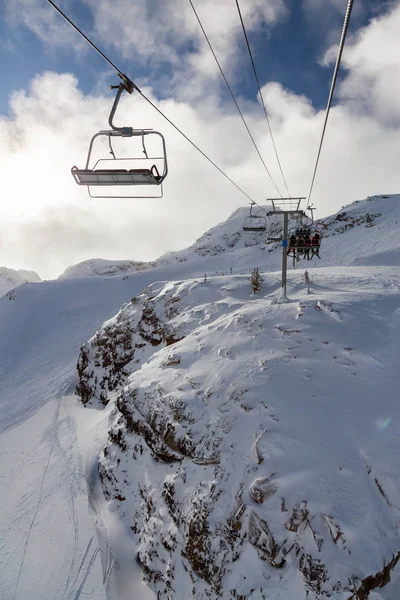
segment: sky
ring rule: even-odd
[[[56,12],[46,0],[3,0],[0,4],[0,57],[2,76],[0,95],[0,153],[1,203],[0,266],[35,270],[44,278],[55,278],[68,266],[89,258],[153,260],[163,253],[185,247],[248,200],[136,93],[123,97],[114,122],[122,125],[159,130],[166,138],[169,169],[162,199],[93,199],[71,178],[72,165],[84,166],[91,136],[106,127],[114,93],[109,87],[118,83],[117,75]],[[188,0],[59,0],[59,5],[142,91],[259,205],[285,190],[248,56],[235,0],[192,0],[274,182],[263,167],[224,84]],[[312,197],[316,218],[326,216],[350,202],[375,194],[399,192],[400,64],[400,0],[356,0]],[[251,44],[273,135],[291,196],[308,196],[347,0],[239,0],[240,6]],[[128,156],[142,157],[141,150],[133,141],[118,140]]]

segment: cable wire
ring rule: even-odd
[[[117,73],[122,80],[126,83],[131,84],[132,89],[136,89],[136,87],[127,76],[122,73],[94,43],[76,26],[69,17],[65,14],[61,10],[52,0],[48,0],[49,4],[68,22],[83,38]]]
[[[210,162],[220,173],[236,187],[239,191],[245,195],[248,199],[256,204],[248,194],[226,174],[213,160],[209,158],[207,154],[200,149],[186,134],[165,115],[150,99],[146,97],[144,93],[139,89],[137,89],[138,92],[163,118],[179,132],[188,142]]]
[[[189,2],[195,15],[201,29],[209,47],[220,71],[222,77],[225,83],[235,105],[243,122],[246,129],[257,152],[264,167],[270,179],[278,193],[282,197],[281,193],[274,181],[270,172],[262,156],[246,122],[242,112],[236,100],[232,90],[227,80],[209,39],[200,19],[196,10],[193,4],[192,0],[189,0]]]
[[[353,4],[353,0],[348,0],[348,4],[345,16],[344,21],[338,53],[333,76],[326,111],[323,129],[313,175],[308,199],[307,208],[309,207],[311,195],[312,193],[317,170],[323,142],[333,95],[341,60],[348,28],[350,18]]]
[[[166,120],[200,153],[229,181],[243,194],[252,202],[256,204],[248,194],[237,184],[211,159],[178,127],[148,98],[145,95],[136,85],[113,64],[104,53],[100,51],[98,47],[54,4],[53,0],[47,0],[59,14],[75,29],[96,52],[112,67],[123,81],[126,87],[125,89],[129,92],[130,85],[131,87],[131,91],[135,90]]]
[[[261,89],[260,82],[257,73],[247,34],[242,15],[238,0],[236,0],[236,4],[238,11],[247,47],[258,89],[262,105],[270,133],[273,146],[279,167],[285,187],[289,197],[290,197],[290,193],[288,187],[283,171],[276,146],[271,127],[269,119]]]

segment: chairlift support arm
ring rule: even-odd
[[[121,83],[117,86],[109,86],[113,89],[118,89],[112,108],[110,113],[108,122],[112,130],[121,132],[122,137],[132,137],[133,128],[129,127],[118,127],[113,124],[113,121],[117,107],[121,98],[123,91],[127,91],[124,83]]]

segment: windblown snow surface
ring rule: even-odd
[[[305,261],[311,278],[310,295],[303,281],[303,269],[289,273],[289,304],[278,304],[279,274],[280,250],[257,233],[246,238],[240,230],[245,208],[209,232],[190,249],[162,257],[152,269],[106,277],[73,277],[19,287],[0,299],[0,436],[2,510],[0,514],[0,598],[7,600],[145,599],[228,598],[281,600],[346,599],[396,600],[400,597],[399,478],[400,454],[399,424],[400,276],[396,257],[400,257],[397,220],[400,216],[399,197],[377,197],[351,205],[328,219],[318,270]],[[260,294],[251,294],[248,271],[258,265],[265,280]],[[77,382],[80,399],[72,394]]]

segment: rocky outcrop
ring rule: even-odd
[[[329,445],[325,463],[318,453],[326,441],[319,431],[315,443],[310,440],[314,428],[304,427],[303,414],[314,420],[316,411],[321,410],[320,428],[325,426],[326,405],[347,411],[346,386],[353,376],[341,374],[344,388],[330,397],[325,382],[318,380],[321,364],[310,361],[299,366],[298,377],[302,384],[312,377],[314,390],[325,385],[324,404],[315,401],[309,391],[292,399],[292,391],[280,377],[277,388],[270,384],[276,370],[298,362],[296,349],[302,342],[314,353],[324,352],[324,361],[336,361],[339,352],[353,350],[355,342],[342,324],[346,314],[341,310],[341,319],[330,318],[338,313],[337,305],[329,302],[329,310],[315,310],[315,299],[302,301],[301,320],[296,306],[287,305],[287,314],[264,300],[248,302],[250,291],[247,281],[234,292],[232,287],[216,283],[191,281],[150,287],[147,293],[129,303],[82,348],[79,364],[79,390],[83,403],[100,406],[112,401],[113,410],[107,442],[98,462],[104,496],[132,533],[143,577],[161,599],[176,600],[182,598],[272,600],[281,588],[297,600],[367,600],[372,590],[384,586],[400,557],[397,514],[383,480],[363,461],[360,469],[358,449],[351,443],[345,474],[338,461],[343,459],[342,448]],[[320,331],[320,318],[329,318],[329,325],[340,338],[341,350]],[[365,512],[385,515],[366,524],[357,503],[363,501]],[[360,513],[360,520],[353,530],[350,524]],[[310,402],[311,412],[306,413],[306,401]],[[326,437],[333,424],[326,424]],[[296,412],[300,403],[305,412]],[[357,380],[363,385],[362,372]],[[314,330],[313,319],[319,320]]]
[[[162,309],[159,315],[156,309],[155,300],[151,294],[145,293],[140,297],[136,297],[126,304],[114,318],[104,324],[91,340],[82,346],[77,366],[79,380],[76,390],[84,406],[96,404],[105,405],[109,402],[109,394],[123,385],[129,374],[140,368],[143,362],[160,346],[170,346],[180,339],[180,335],[169,321],[179,310],[179,296],[166,294],[163,298]]]

